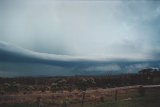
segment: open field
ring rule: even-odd
[[[100,88],[98,89],[86,90],[85,99],[83,107],[159,107],[160,103],[160,89],[159,85],[152,85],[148,86],[145,86],[146,93],[144,96],[140,96],[138,92],[139,86],[133,86],[114,88],[108,88],[104,89]],[[49,91],[43,92],[45,93],[39,92],[33,92],[25,95],[21,93],[17,94],[1,95],[0,98],[0,106],[5,107],[38,107],[38,104],[40,104],[40,107],[66,107],[67,104],[67,107],[81,107],[82,92],[78,90],[74,90],[71,92],[66,91],[53,93]],[[40,97],[41,97],[41,101],[39,102],[37,102],[37,98]],[[116,91],[117,89],[117,93],[116,95]]]
[[[0,78],[0,107],[83,107],[139,107],[159,107],[160,103],[159,104],[160,94],[160,85],[155,85],[160,83],[160,73],[150,73],[129,74],[125,75],[105,76],[82,77],[78,76],[70,77],[40,77],[36,78],[30,77],[8,78]]]

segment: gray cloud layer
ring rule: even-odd
[[[159,60],[151,59],[122,59],[94,59],[82,57],[77,57],[62,55],[49,54],[45,53],[40,53],[36,52],[26,49],[4,42],[0,41],[0,77],[4,77],[23,76],[63,76],[84,75],[108,75],[126,73],[135,73],[139,71],[140,69],[148,67],[158,67],[160,66],[160,62]]]
[[[160,16],[160,1],[148,1],[144,0],[138,1],[128,1],[124,0],[112,1],[66,1],[44,0],[0,0],[0,39],[26,48],[41,52],[57,54],[69,55],[78,56],[91,56],[95,57],[99,56],[118,57],[133,57],[133,56],[142,58],[154,53],[159,53],[160,51],[159,45],[160,45],[159,33],[160,24],[159,20]]]
[[[114,73],[112,74],[131,72],[136,72],[140,69],[146,67],[159,67],[160,45],[160,40],[159,36],[160,32],[160,1],[156,0],[152,0],[128,1],[124,0],[110,1],[111,0],[103,1],[82,1],[77,0],[75,1],[69,0],[15,0],[0,0],[0,40],[5,42],[0,42],[0,76],[42,75],[80,75],[84,74],[91,75]]]

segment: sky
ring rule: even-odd
[[[72,75],[100,75],[126,73],[134,73],[144,68],[151,67],[160,67],[160,36],[159,38],[160,30],[160,1],[156,0],[0,0],[0,77],[27,76],[38,76],[45,75],[49,76]]]
[[[159,58],[160,54],[160,36],[159,38],[160,30],[160,1],[156,0],[13,0],[0,0],[0,49],[3,45],[3,43],[10,44],[14,46],[18,46],[28,50],[42,54],[44,53],[50,56],[55,55],[61,55],[58,57],[63,57],[65,59],[72,57],[86,59],[94,59],[101,60],[106,58],[115,59],[115,58],[136,59],[142,60],[147,59],[151,59],[155,60]],[[97,67],[101,69],[102,65]]]

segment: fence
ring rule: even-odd
[[[8,95],[0,95],[0,104],[5,103],[11,103],[9,104],[16,103],[24,103],[29,104],[36,103],[40,106],[39,104],[44,105],[42,106],[55,105],[57,106],[64,105],[66,106],[72,104],[80,104],[83,96],[82,92],[78,90],[75,90],[71,92],[65,91],[61,92],[53,93],[49,91],[42,93],[38,92],[34,92],[29,94],[25,94],[25,95],[21,93],[22,94]],[[154,92],[154,90],[158,90],[160,89],[160,85],[147,85],[142,87],[138,85],[136,86],[119,87],[115,88],[108,88],[102,89],[102,88],[91,90],[87,90],[85,93],[84,103],[88,103],[113,102],[121,100],[130,100],[137,97],[147,95],[150,93]],[[39,98],[41,99],[38,99]]]

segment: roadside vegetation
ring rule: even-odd
[[[160,97],[160,83],[160,73],[153,74],[155,73],[151,72],[151,73],[147,71],[148,72],[141,72],[138,74],[116,75],[117,76],[93,76],[63,77],[29,77],[7,78],[0,78],[0,107],[159,107],[160,103],[159,101]]]

